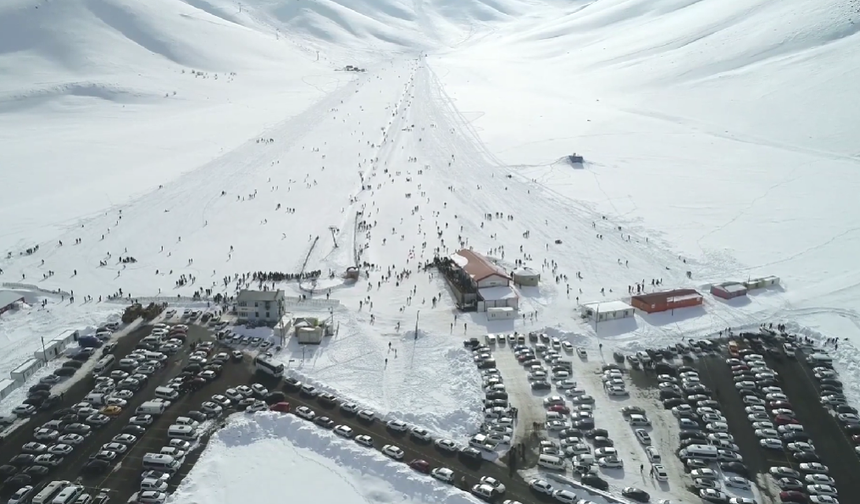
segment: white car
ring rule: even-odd
[[[606,457],[602,457],[597,460],[598,466],[605,468],[623,468],[623,461],[616,456],[610,456]]]
[[[835,497],[827,495],[810,495],[809,500],[812,504],[839,504],[839,501]]]
[[[456,452],[460,449],[458,445],[453,441],[448,439],[437,439],[434,444],[439,448],[445,451],[452,452]]]
[[[140,504],[162,504],[167,499],[168,495],[167,493],[156,491],[141,491],[132,495],[131,499],[128,501]]]
[[[751,486],[750,482],[745,478],[737,476],[733,476],[724,478],[724,484],[728,487],[745,490],[750,490]]]
[[[188,453],[192,446],[190,442],[179,439],[170,439],[168,443],[168,447],[176,448],[183,451],[183,452]]]
[[[778,439],[772,438],[764,438],[759,441],[762,448],[773,450],[783,450],[782,442]]]
[[[345,402],[340,404],[340,408],[344,413],[351,414],[356,414],[359,410],[359,408],[357,404],[353,403],[347,403]]]
[[[716,481],[712,479],[695,478],[693,481],[693,486],[697,489],[717,489],[718,487]]]
[[[68,433],[70,434],[65,434],[57,438],[56,442],[69,445],[77,445],[83,442],[85,438],[78,434]]]
[[[668,474],[666,470],[662,464],[653,464],[652,467],[656,480],[660,482],[664,482],[668,481]]]
[[[771,438],[775,439],[779,437],[779,433],[774,429],[756,429],[755,432],[756,437],[761,438]]]
[[[645,450],[649,460],[652,464],[655,463],[659,463],[662,461],[661,456],[657,450],[657,449],[652,446],[646,446]]]
[[[365,409],[358,412],[357,417],[362,420],[368,422],[373,422],[375,419],[375,413],[374,411]]]
[[[577,382],[574,380],[569,379],[565,379],[560,381],[556,384],[557,389],[562,390],[575,388],[577,386]]]
[[[243,400],[246,397],[237,390],[232,388],[227,388],[223,395],[231,401],[236,402]]]
[[[435,468],[430,473],[432,477],[440,481],[450,484],[454,484],[454,473],[451,469],[443,467]]]
[[[34,434],[34,439],[42,441],[42,440],[51,441],[57,440],[60,435],[59,431],[52,429],[45,428],[41,428],[36,430]]]
[[[542,493],[546,495],[552,495],[554,490],[551,484],[545,480],[536,478],[526,481],[531,489],[539,493]]]
[[[47,453],[49,453],[63,457],[70,455],[74,448],[70,445],[60,443],[51,446],[47,448]]]
[[[718,476],[716,472],[712,469],[708,468],[704,468],[700,469],[695,469],[691,471],[690,476],[695,479],[695,478],[702,479],[716,479]]]
[[[34,462],[37,465],[47,466],[51,466],[55,467],[59,465],[63,462],[64,458],[60,456],[53,454],[49,453],[45,453],[35,457]]]
[[[494,478],[487,476],[482,476],[480,479],[480,484],[489,485],[497,494],[501,494],[505,493],[506,489],[505,485],[500,482]]]
[[[373,447],[373,439],[368,435],[361,434],[356,436],[355,435],[354,439],[357,443],[367,447]]]
[[[101,451],[112,451],[121,454],[125,453],[128,449],[128,445],[116,442],[105,443],[101,448]]]
[[[414,438],[423,441],[431,441],[432,438],[429,432],[425,429],[417,427],[411,427],[410,430],[410,435]]]
[[[295,413],[298,416],[306,420],[313,420],[316,416],[315,412],[306,406],[300,406],[296,408]]]
[[[826,485],[835,486],[835,481],[830,477],[824,474],[809,474],[804,477],[804,481],[808,484],[819,484]]]
[[[386,422],[386,427],[391,430],[398,432],[406,432],[409,428],[408,424],[400,420],[393,419]]]
[[[587,358],[587,352],[584,348],[580,347],[577,347],[576,350],[577,356],[583,359]]]
[[[153,420],[153,416],[146,414],[138,415],[134,416],[129,420],[129,424],[133,425],[144,426],[148,426],[152,424]]]
[[[836,497],[838,493],[836,488],[832,486],[828,485],[822,485],[816,484],[814,485],[808,485],[806,488],[807,492],[812,495],[825,495],[829,496]],[[43,457],[45,455],[40,455],[37,459],[37,461],[39,457]]]
[[[353,429],[348,426],[344,425],[338,425],[332,430],[335,434],[345,438],[351,438],[353,435]]]
[[[402,449],[396,446],[392,445],[384,445],[381,451],[385,455],[395,460],[402,460],[404,456],[404,453]]]

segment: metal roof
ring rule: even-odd
[[[254,290],[241,290],[237,297],[237,301],[243,302],[275,301],[283,296],[283,290],[277,290],[262,291]]]
[[[4,307],[13,303],[24,299],[24,296],[16,292],[10,291],[0,291],[0,307]]]

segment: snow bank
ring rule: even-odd
[[[414,471],[404,464],[395,462],[374,449],[361,446],[291,415],[263,412],[252,415],[233,414],[225,428],[215,433],[195,466],[170,499],[171,504],[255,502],[275,502],[283,500],[285,493],[293,501],[349,504],[365,504],[369,502],[382,502],[462,504],[475,504],[476,500],[469,495]]]

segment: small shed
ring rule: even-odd
[[[40,348],[33,354],[35,359],[45,362],[52,360],[62,355],[66,347],[66,342],[61,339],[57,340],[46,341],[44,345],[44,349]]]
[[[710,293],[715,296],[724,299],[730,299],[746,295],[748,291],[747,287],[744,284],[736,282],[726,282],[716,285],[712,285],[710,289]]]
[[[691,289],[678,289],[668,291],[632,296],[630,305],[638,309],[650,313],[662,312],[682,308],[703,305],[703,296],[695,290]]]
[[[584,319],[594,322],[602,322],[606,321],[633,317],[635,312],[633,307],[622,301],[614,301],[591,303],[585,304],[581,306],[581,313]]]
[[[15,381],[20,383],[25,381],[31,377],[36,371],[45,365],[45,361],[36,359],[29,359],[11,371],[10,378]]]
[[[530,268],[519,268],[513,271],[512,278],[515,284],[522,286],[538,286],[540,281],[540,273],[535,271]]]
[[[752,290],[764,288],[774,286],[780,285],[780,281],[779,277],[773,276],[764,277],[751,279],[743,283],[747,288],[748,290]]]
[[[508,307],[491,307],[486,310],[488,320],[500,320],[513,319],[517,317],[517,312],[514,308]]]
[[[294,323],[295,333],[298,343],[303,344],[321,344],[324,334],[324,326],[317,319],[309,317],[301,317],[295,319]]]
[[[19,388],[20,384],[12,379],[2,379],[0,382],[0,400],[1,400],[8,396],[10,392],[18,388]]]

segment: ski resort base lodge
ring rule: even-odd
[[[510,318],[511,313],[515,314],[518,309],[519,296],[511,284],[512,277],[506,273],[504,269],[493,263],[489,259],[478,253],[464,248],[451,256],[451,260],[469,277],[478,294],[477,305],[477,311],[486,312],[494,308],[501,308],[505,310],[492,310],[495,318]]]

